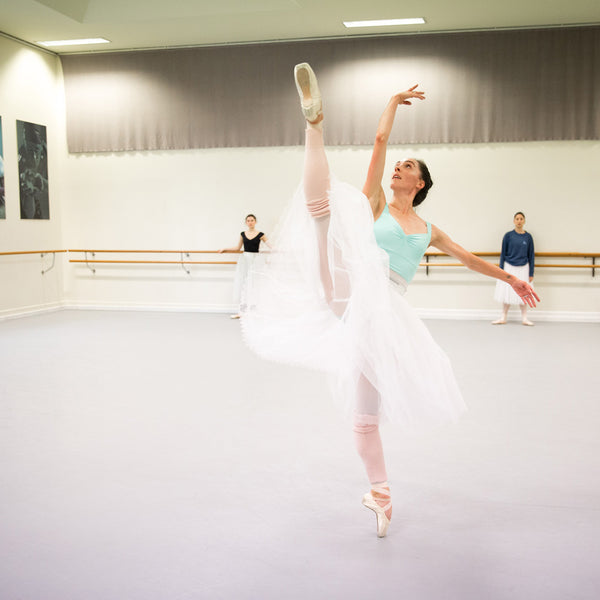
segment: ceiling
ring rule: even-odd
[[[46,40],[100,37],[108,39],[111,43],[98,46],[73,46],[57,47],[52,50],[60,54],[90,52],[292,40],[316,39],[372,35],[389,35],[403,33],[583,25],[600,23],[600,2],[596,0],[506,0],[500,2],[484,0],[408,0],[277,0],[0,0],[0,33],[34,44]],[[357,29],[346,29],[341,21],[424,16],[426,25]]]

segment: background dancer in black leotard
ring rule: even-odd
[[[242,294],[248,279],[249,274],[257,254],[259,253],[261,242],[270,247],[266,235],[260,231],[256,231],[256,224],[257,220],[255,215],[249,214],[245,219],[247,230],[241,232],[237,247],[226,248],[219,250],[220,253],[225,252],[237,252],[243,248],[244,252],[238,260],[234,282],[233,301],[238,307],[238,312],[230,317],[233,319],[239,319],[245,307],[241,304]]]

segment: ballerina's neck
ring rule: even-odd
[[[413,198],[405,196],[399,198],[395,196],[392,200],[388,205],[396,214],[401,215],[409,215],[415,213],[414,209],[412,205]]]

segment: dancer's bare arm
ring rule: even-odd
[[[407,90],[396,94],[390,99],[380,119],[377,130],[371,159],[363,191],[369,200],[376,219],[383,209],[385,202],[385,196],[382,183],[385,165],[387,146],[398,106],[403,105],[411,105],[410,99],[416,98],[421,100],[425,99],[424,92],[415,90],[419,85],[415,85]]]
[[[237,247],[225,248],[221,249],[218,251],[219,253],[230,252],[239,252],[241,249],[243,245],[243,239],[241,235],[240,236],[239,241]]]
[[[496,266],[480,258],[469,252],[451,239],[448,235],[435,226],[432,226],[432,230],[431,245],[451,256],[457,259],[468,268],[484,275],[504,281],[509,284],[521,299],[527,304],[532,307],[536,307],[536,299],[539,303],[540,299],[531,286],[527,283],[517,278]]]

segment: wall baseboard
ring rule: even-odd
[[[52,303],[22,307],[11,309],[7,309],[0,311],[0,321],[14,319],[63,310],[66,305],[62,302],[56,302]]]
[[[220,313],[233,313],[237,312],[237,308],[233,305],[211,304],[198,305],[180,304],[147,304],[135,303],[127,304],[123,303],[119,304],[103,303],[66,303],[65,308],[71,310],[97,310],[120,311],[159,312],[177,312]]]
[[[487,320],[492,321],[499,318],[500,314],[500,310],[462,309],[418,309],[417,307],[416,312],[423,319],[469,320]],[[600,323],[600,312],[553,311],[548,311],[530,310],[527,315],[532,321],[547,322],[577,322]],[[520,322],[520,312],[517,310],[511,310],[508,315],[508,321]]]
[[[118,311],[179,312],[189,312],[223,314],[236,313],[237,309],[234,305],[220,304],[189,305],[179,304],[143,304],[133,303],[129,304],[97,303],[78,303],[59,302],[42,305],[22,307],[0,311],[0,321],[36,315],[61,310],[95,310]],[[500,314],[497,310],[455,309],[433,309],[417,308],[416,313],[424,319],[467,320],[496,320]],[[600,312],[552,311],[543,311],[533,310],[528,313],[531,320],[541,322],[567,322],[600,323]],[[512,310],[509,314],[509,321],[519,322],[521,314]]]

